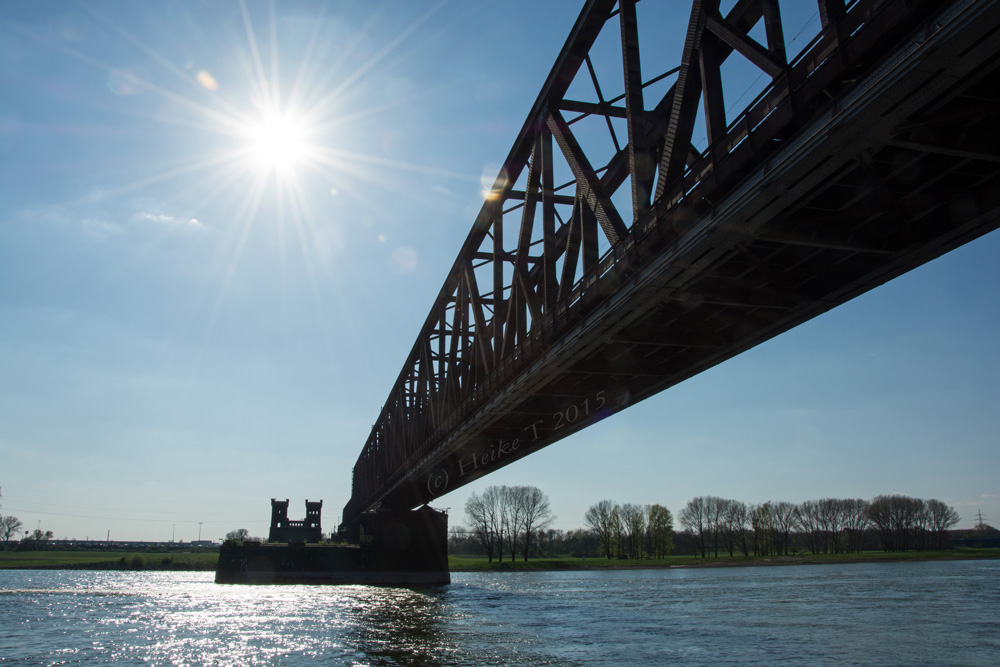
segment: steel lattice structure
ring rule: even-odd
[[[445,281],[353,470],[353,497],[343,512],[345,525],[374,505],[416,506],[553,442],[794,326],[997,226],[1000,192],[1000,80],[997,70],[999,12],[994,0],[921,1],[915,0],[817,0],[822,30],[794,59],[787,58],[779,0],[740,0],[723,15],[719,0],[694,0],[679,65],[664,71],[646,71],[635,0],[587,1]],[[758,70],[768,85],[736,116],[727,115],[723,67],[737,60]],[[620,47],[615,86],[609,86],[594,44],[611,36]],[[594,140],[594,124],[606,132],[603,145]],[[569,93],[590,87],[590,102]],[[602,90],[614,87],[625,92],[606,100]],[[643,38],[658,39],[644,24]]]

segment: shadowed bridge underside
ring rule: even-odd
[[[632,0],[587,2],[428,317],[354,469],[352,498],[343,512],[345,525],[373,506],[414,508],[692,376],[997,227],[1000,220],[1000,34],[1000,12],[995,1],[819,0],[821,31],[794,60],[787,59],[778,0],[739,1],[723,16],[717,2],[694,2],[679,67],[650,76],[640,66],[640,33],[655,45],[658,28],[643,23]],[[722,65],[732,58],[754,67],[767,84],[745,111],[727,119]],[[600,78],[599,48],[608,33],[618,43],[617,87]],[[701,151],[693,143],[699,118],[708,141]],[[594,126],[610,135],[603,148],[594,138]],[[590,101],[578,99],[582,81],[592,87]],[[625,91],[605,99],[609,89]]]

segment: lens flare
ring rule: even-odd
[[[206,70],[200,70],[196,76],[196,80],[206,89],[212,92],[218,91],[218,83],[214,76]]]
[[[509,180],[505,171],[501,166],[492,164],[486,166],[483,170],[480,178],[481,192],[482,196],[488,201],[498,200],[502,192],[508,184]]]
[[[118,96],[127,96],[135,94],[139,91],[140,85],[140,79],[136,72],[132,70],[122,69],[113,69],[108,73],[107,80],[107,85],[111,92]]]
[[[397,270],[403,273],[408,273],[416,268],[418,261],[416,251],[411,248],[404,246],[400,246],[393,250],[391,254],[393,262],[395,263]]]

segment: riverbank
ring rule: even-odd
[[[172,552],[141,552],[72,550],[60,551],[53,550],[31,551],[0,551],[0,569],[27,569],[138,570],[195,571],[215,570],[218,559],[218,551]]]
[[[726,556],[702,558],[691,556],[673,556],[661,559],[645,559],[563,558],[542,558],[519,561],[490,562],[484,557],[449,556],[449,565],[452,572],[560,571],[573,570],[636,569],[802,565],[845,563],[983,559],[1000,559],[1000,549],[956,548],[942,551],[877,552],[866,552],[849,554],[798,554],[786,556]]]
[[[533,558],[528,561],[489,562],[485,557],[449,556],[449,568],[451,572],[569,571],[576,570],[633,569],[807,565],[839,563],[882,562],[936,560],[1000,559],[1000,549],[955,548],[941,551],[916,551],[892,553],[874,551],[850,554],[802,554],[760,557],[728,556],[701,558],[686,555],[657,559],[618,559],[561,557],[555,558]],[[200,571],[217,569],[218,552],[154,552],[144,553],[109,551],[47,551],[0,551],[0,569],[133,570]]]

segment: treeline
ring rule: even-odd
[[[598,541],[600,553],[609,559],[614,558],[640,559],[645,558],[663,558],[672,553],[674,546],[673,516],[665,506],[654,504],[644,506],[628,503],[620,505],[611,500],[603,500],[588,508],[584,518],[585,522]]]
[[[755,505],[712,496],[697,497],[688,502],[678,517],[685,538],[693,544],[693,551],[702,556],[741,553],[745,556],[785,555],[800,548],[815,553],[850,553],[865,550],[872,535],[878,538],[878,548],[889,552],[906,551],[912,549],[943,549],[949,545],[947,531],[960,520],[958,513],[940,500],[926,500],[900,495],[880,495],[870,501],[862,499],[827,499],[806,501],[798,505],[782,501]]]
[[[588,528],[565,531],[547,527],[555,517],[551,514],[548,497],[535,487],[490,487],[480,496],[473,494],[466,503],[466,517],[469,527],[453,527],[449,540],[449,552],[457,554],[485,554],[491,563],[495,557],[502,562],[505,551],[512,560],[516,554],[528,560],[530,556],[547,557],[567,554],[575,557],[640,558],[661,558],[673,553],[675,536],[672,513],[663,505],[618,504],[611,500],[603,500],[588,509],[584,519]]]
[[[597,538],[591,531],[581,528],[570,530],[543,528],[534,533],[529,548],[529,558],[546,558],[568,556],[582,558],[599,556],[600,546]],[[455,555],[466,555],[483,556],[487,555],[480,541],[471,529],[463,525],[455,525],[450,528],[448,547],[449,553]]]
[[[677,516],[681,531],[675,533],[672,513],[663,505],[620,504],[605,499],[588,508],[583,519],[586,527],[567,531],[547,528],[553,519],[547,497],[536,487],[490,487],[480,496],[473,493],[466,505],[466,517],[471,527],[454,527],[448,544],[452,554],[484,554],[491,560],[519,554],[524,558],[562,556],[632,559],[661,558],[676,553],[716,557],[720,555],[767,556],[806,552],[817,554],[857,553],[868,550],[897,551],[946,549],[951,545],[949,530],[961,519],[953,508],[938,499],[925,500],[901,495],[880,495],[871,500],[826,498],[795,504],[779,500],[756,504],[711,496],[700,496],[689,501]]]
[[[14,548],[18,550],[36,550],[45,547],[54,537],[52,530],[43,531],[39,529],[27,532],[18,540],[11,544],[12,539],[18,536],[23,526],[23,522],[14,515],[0,515],[0,541],[4,550]]]
[[[473,493],[466,503],[465,510],[470,526],[467,530],[492,562],[495,556],[502,563],[505,551],[513,561],[519,552],[527,562],[538,533],[546,528],[554,518],[548,497],[537,487],[525,486],[490,486],[480,495]]]

